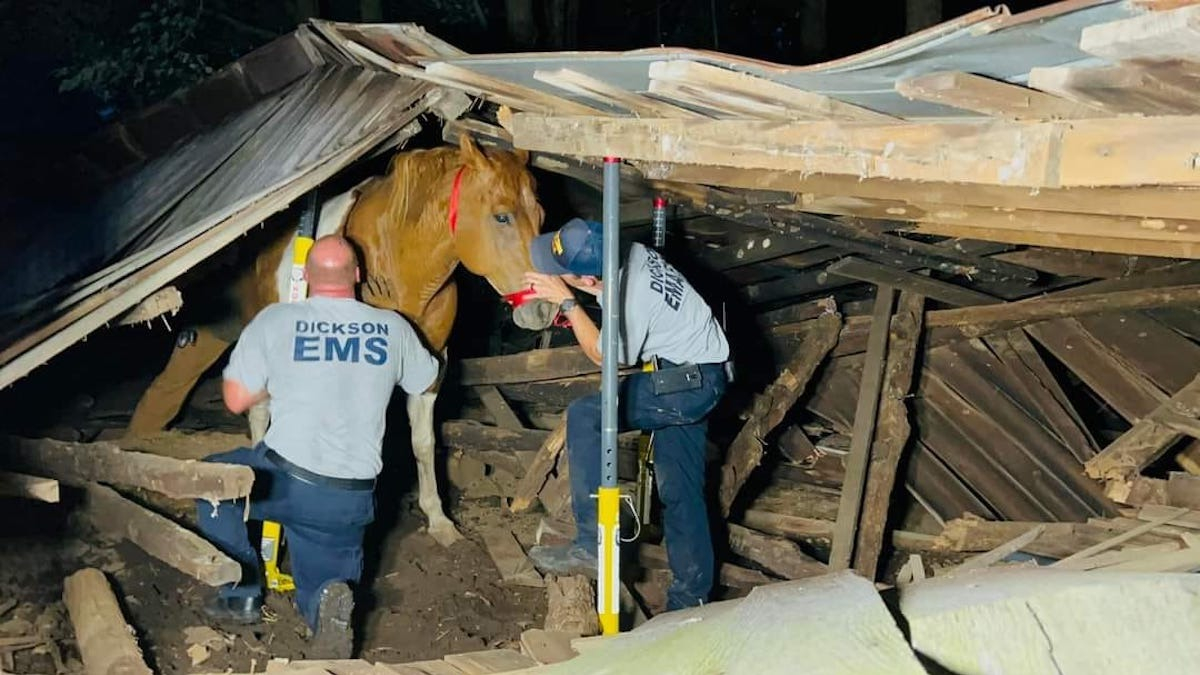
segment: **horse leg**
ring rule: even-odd
[[[165,367],[144,392],[135,409],[125,433],[129,437],[153,433],[164,430],[181,410],[184,402],[204,372],[217,361],[230,345],[206,327],[197,327],[194,341],[185,346],[175,346]]]
[[[408,395],[407,408],[412,435],[412,445],[418,469],[419,495],[419,503],[428,520],[428,533],[440,544],[447,547],[462,539],[462,535],[444,513],[437,487],[434,460],[434,425],[433,414],[437,393],[434,391],[425,393]]]

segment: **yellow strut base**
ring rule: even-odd
[[[619,516],[620,494],[619,487],[601,487],[598,491],[598,555],[597,608],[602,634],[609,635],[619,633],[620,582],[619,537]]]
[[[295,587],[293,578],[279,570],[279,562],[282,538],[282,528],[278,522],[270,521],[264,521],[262,527],[262,536],[260,548],[260,554],[264,562],[264,572],[267,587],[271,590],[282,592],[292,591]]]

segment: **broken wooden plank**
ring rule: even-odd
[[[509,649],[490,649],[467,653],[446,655],[443,660],[461,670],[464,675],[487,675],[493,673],[502,673],[538,666],[537,662],[531,658],[517,651]]]
[[[562,631],[552,631],[534,628],[525,630],[521,633],[520,640],[522,651],[540,664],[550,664],[565,661],[577,656],[577,652],[571,648],[571,640],[580,637],[577,633]]]
[[[742,525],[771,534],[802,540],[813,539],[823,539],[827,540],[831,538],[834,525],[833,521],[790,515],[755,509],[747,509],[738,520]]]
[[[1039,524],[1023,534],[993,549],[969,559],[944,573],[948,575],[986,568],[996,564],[1011,555],[1027,547],[1045,531],[1045,524]]]
[[[1086,558],[1067,562],[1058,566],[1062,569],[1069,570],[1088,570],[1097,569],[1139,560],[1148,556],[1175,551],[1181,549],[1181,543],[1173,542],[1165,542],[1161,543],[1142,546],[1126,547],[1119,550],[1103,552]]]
[[[865,360],[859,387],[852,434],[852,443],[846,462],[846,480],[841,491],[838,514],[833,535],[829,563],[831,571],[839,571],[848,568],[852,562],[862,498],[867,474],[870,447],[873,440],[886,357],[886,351],[895,292],[891,286],[879,285],[876,290],[872,321]]]
[[[112,443],[74,443],[45,439],[30,439],[10,436],[0,440],[0,463],[9,469],[53,478],[69,485],[83,487],[93,480],[119,486],[142,488],[180,499],[190,498],[216,500],[235,499],[249,495],[255,475],[250,467],[206,462],[182,461],[160,456],[124,451]]]
[[[440,428],[440,439],[443,446],[462,451],[465,455],[505,471],[517,478],[522,478],[533,461],[539,448],[552,436],[552,432],[539,429],[527,429],[515,430],[486,425],[470,420],[446,420]],[[622,432],[618,437],[618,477],[631,479],[636,476],[637,466],[636,446],[639,432]]]
[[[687,86],[701,91],[723,94],[716,99],[721,103],[760,118],[781,119],[834,119],[868,121],[882,121],[895,120],[891,116],[837,100],[827,96],[792,87],[750,74],[695,61],[682,59],[652,62],[649,67],[650,91],[661,90],[661,83]],[[770,108],[764,109],[763,102],[770,102]]]
[[[483,404],[495,421],[497,426],[505,429],[518,430],[525,429],[524,425],[497,388],[491,385],[477,387],[476,390]]]
[[[772,573],[785,579],[799,579],[826,574],[830,571],[827,566],[804,553],[796,544],[786,539],[771,536],[732,523],[728,525],[730,550],[735,554],[752,562]]]
[[[1186,546],[1173,551],[1167,551],[1147,552],[1127,560],[1096,569],[1097,572],[1146,572],[1169,573],[1192,573],[1200,571],[1200,547],[1194,546]]]
[[[1149,522],[1106,540],[1086,548],[1056,562],[1051,564],[1052,567],[1087,558],[1098,553],[1102,552],[1149,532],[1159,526],[1166,524],[1188,512],[1188,508],[1177,508]]]
[[[93,568],[84,568],[67,577],[64,582],[63,601],[67,608],[85,672],[88,675],[152,675],[135,640],[135,631],[126,621],[109,583],[101,571]]]
[[[1165,499],[1166,505],[1194,509],[1200,509],[1200,476],[1196,476],[1183,472],[1170,472],[1165,485]]]
[[[986,294],[925,276],[908,272],[853,256],[849,256],[829,265],[826,269],[830,273],[870,283],[894,286],[906,291],[920,294],[934,300],[954,306],[961,306],[1003,304],[1003,300]]]
[[[1200,56],[1200,6],[1192,5],[1168,11],[1138,14],[1128,18],[1085,26],[1080,35],[1079,45],[1081,50],[1114,61],[1138,58],[1147,59],[1168,58],[1197,60]]]
[[[483,536],[485,547],[501,576],[501,582],[505,584],[534,587],[545,587],[544,581],[524,552],[512,532],[500,530],[488,530]]]
[[[534,70],[533,79],[553,86],[576,95],[599,102],[601,106],[608,105],[620,107],[637,116],[655,118],[703,119],[705,116],[687,109],[633,92],[579,72],[565,68],[556,70]]]
[[[719,498],[722,515],[727,516],[738,493],[754,468],[760,464],[763,453],[762,439],[778,425],[805,390],[813,374],[837,341],[841,325],[841,314],[831,313],[815,319],[803,341],[802,349],[761,396],[757,397],[749,417],[729,448],[722,470]]]
[[[129,540],[147,553],[174,568],[210,586],[214,586],[240,581],[242,574],[241,566],[199,535],[123,497],[113,489],[97,484],[89,484],[85,489],[82,513],[87,521],[98,530],[112,536]]]
[[[1159,457],[1167,448],[1182,436],[1179,431],[1156,421],[1156,412],[1170,412],[1193,417],[1200,416],[1200,375],[1148,415],[1136,421],[1130,429],[1084,465],[1087,474],[1093,478],[1109,481],[1124,481],[1135,475]]]
[[[545,440],[534,457],[517,487],[514,496],[509,505],[510,510],[517,514],[530,508],[546,481],[547,477],[552,470],[565,444],[566,434],[566,421],[564,416],[558,427]]]
[[[375,664],[387,668],[387,672],[394,672],[400,675],[464,675],[463,671],[451,664],[443,660],[422,660],[424,661],[411,662],[400,664]]]
[[[516,354],[462,359],[460,363],[461,370],[460,383],[465,386],[473,386],[523,383],[564,378],[599,372],[599,367],[593,362],[577,346],[530,350]]]
[[[0,472],[0,495],[26,498],[51,503],[58,503],[60,499],[59,484],[57,480],[17,473],[7,472]]]
[[[862,509],[859,518],[857,540],[853,555],[853,567],[861,576],[874,580],[883,546],[885,529],[899,465],[911,431],[908,408],[905,402],[912,385],[914,366],[918,352],[925,298],[915,292],[905,291],[900,294],[896,312],[891,321],[886,350],[887,354],[874,437],[869,450]]]
[[[1017,120],[1072,119],[1105,115],[1103,110],[1040,91],[961,71],[940,71],[896,81],[895,90],[906,98],[942,104],[991,116]]]

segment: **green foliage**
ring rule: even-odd
[[[213,70],[206,55],[198,48],[196,39],[204,0],[153,0],[149,7],[139,12],[123,33],[108,38],[101,32],[79,31],[68,65],[54,71],[60,82],[60,91],[82,91],[92,94],[105,103],[120,108],[137,108],[166,97],[180,88],[191,85]]]

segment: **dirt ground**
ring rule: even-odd
[[[225,672],[261,672],[270,658],[298,659],[306,657],[301,621],[288,594],[269,594],[264,623],[250,627],[211,625],[200,610],[211,589],[152,558],[128,542],[108,543],[66,522],[53,506],[3,502],[24,517],[5,521],[0,559],[0,638],[42,633],[61,650],[61,669],[45,647],[16,651],[15,661],[4,664],[3,673],[83,672],[61,595],[63,578],[84,565],[104,570],[136,632],[148,664],[158,673]],[[465,500],[451,512],[468,538],[446,550],[423,532],[423,518],[412,499],[403,500],[400,526],[393,529],[368,556],[377,555],[377,567],[361,594],[356,613],[358,655],[371,661],[398,662],[437,658],[446,654],[515,645],[522,630],[543,623],[546,597],[542,589],[502,586],[492,561],[477,540],[477,534],[490,526],[517,530],[521,539],[531,538],[537,518],[505,516],[493,505]],[[37,522],[46,527],[23,527],[17,524]]]

